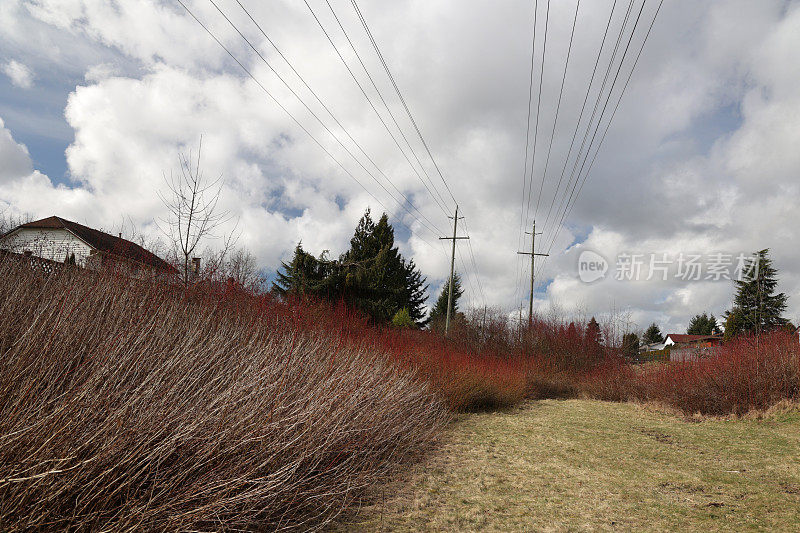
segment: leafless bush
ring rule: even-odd
[[[399,465],[427,449],[448,417],[442,404],[419,379],[397,369],[380,354],[297,328],[291,310],[263,298],[195,292],[72,269],[48,276],[35,273],[23,264],[9,259],[0,262],[0,516],[3,530],[112,530],[116,531],[312,529],[320,526]]]

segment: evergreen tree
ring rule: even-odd
[[[289,263],[281,262],[281,266],[276,273],[276,279],[272,286],[272,291],[284,297],[289,295],[296,296],[319,296],[323,289],[323,284],[327,273],[322,262],[304,250],[301,243],[297,243],[293,257]]]
[[[647,329],[644,334],[642,338],[642,344],[648,344],[663,343],[665,339],[662,334],[659,327],[656,323],[652,323]]]
[[[402,296],[402,300],[412,319],[418,326],[422,327],[426,325],[428,321],[425,317],[424,308],[426,302],[428,298],[426,278],[422,276],[412,258],[406,262],[401,258],[404,271],[405,282]]]
[[[601,361],[604,357],[603,338],[599,324],[593,316],[586,326],[583,342],[583,350],[584,364],[591,365],[595,364]]]
[[[426,281],[417,268],[413,260],[406,261],[394,245],[394,231],[388,220],[388,216],[384,213],[376,224],[373,220],[368,209],[359,222],[351,242],[350,248],[340,259],[336,284],[345,300],[369,315],[377,323],[388,323],[400,309],[406,308],[411,320],[420,327],[425,324],[423,307],[427,298],[427,288]]]
[[[639,350],[640,341],[636,333],[631,332],[623,335],[622,342],[622,353],[625,358],[632,361],[637,359]]]
[[[755,259],[748,261],[742,275],[743,279],[735,281],[737,291],[734,300],[733,308],[725,314],[726,324],[725,337],[729,338],[740,333],[759,333],[769,331],[785,325],[787,320],[781,316],[786,307],[787,296],[783,293],[775,294],[777,286],[777,271],[772,265],[772,260],[768,258],[769,249],[758,251]]]
[[[429,316],[429,321],[433,322],[445,319],[447,311],[450,280],[448,278],[445,282],[434,306],[431,310]],[[452,316],[455,316],[458,311],[458,303],[464,292],[459,274],[454,272],[453,281],[454,279],[453,288]]]
[[[574,322],[571,321],[568,326],[566,332],[567,339],[571,342],[573,342],[580,339],[578,330]]]
[[[415,322],[411,318],[409,314],[408,309],[404,307],[396,313],[392,319],[392,325],[397,328],[406,329],[411,328],[416,326]]]
[[[586,340],[598,344],[602,344],[603,340],[602,335],[599,324],[593,316],[587,325],[586,330],[585,336]]]
[[[703,315],[698,314],[690,320],[689,326],[687,330],[687,334],[694,335],[717,335],[721,334],[720,326],[712,313],[710,316],[706,313],[701,314]]]
[[[713,314],[711,314],[709,321],[711,328],[711,335],[722,335],[723,331],[719,322]]]
[[[365,313],[376,323],[389,324],[403,309],[413,324],[420,327],[426,324],[423,310],[427,297],[426,281],[412,260],[405,260],[394,245],[394,231],[384,213],[376,224],[367,210],[358,225],[350,242],[350,249],[336,260],[330,260],[324,251],[318,259],[303,250],[299,243],[290,263],[282,263],[272,289],[281,296],[292,295],[316,296],[332,302],[343,301]]]
[[[376,257],[384,246],[392,247],[394,238],[393,231],[388,224],[388,218],[384,221],[385,214],[378,223],[383,222],[379,230],[371,217],[371,210],[367,209],[365,213],[359,221],[353,236],[350,241],[350,248],[342,259],[355,262],[368,260]]]
[[[724,338],[726,341],[747,330],[743,314],[739,308],[734,307],[734,308],[724,314],[725,318],[724,326],[725,324]]]

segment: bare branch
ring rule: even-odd
[[[160,199],[167,209],[169,216],[163,221],[166,227],[158,226],[172,244],[176,254],[182,261],[184,284],[188,284],[190,277],[190,263],[203,241],[215,237],[213,231],[233,218],[228,212],[218,212],[218,206],[224,182],[222,174],[214,181],[206,181],[201,166],[202,142],[203,138],[201,134],[196,160],[191,152],[178,154],[179,174],[174,174],[171,170],[169,178],[162,172],[168,194],[157,193]],[[222,259],[232,247],[235,240],[232,233],[225,241]]]

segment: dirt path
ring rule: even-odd
[[[355,520],[341,526],[346,531],[461,531],[729,530],[800,531],[800,411],[787,411],[764,420],[716,420],[691,423],[674,416],[634,405],[577,400],[532,402],[508,412],[462,415],[451,427],[442,451],[403,482],[386,490],[386,502],[365,507]]]

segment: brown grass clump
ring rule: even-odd
[[[182,289],[72,270],[44,277],[10,259],[0,262],[0,513],[3,530],[254,530],[287,528],[312,529],[325,523],[395,468],[429,448],[449,416],[444,405],[420,379],[390,363],[384,355],[296,325],[289,307],[269,299],[223,291],[187,292]]]

